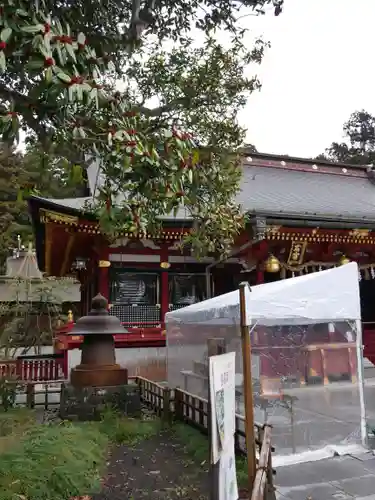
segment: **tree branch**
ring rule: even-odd
[[[139,112],[150,118],[160,116],[163,114],[176,110],[180,107],[189,105],[192,99],[186,96],[185,96],[176,99],[164,105],[154,108],[149,108],[141,106],[135,107]],[[195,108],[200,106],[204,104],[203,102],[197,103],[195,100]]]

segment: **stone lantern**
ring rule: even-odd
[[[81,363],[71,370],[71,385],[76,388],[117,386],[127,384],[128,378],[126,369],[122,368],[116,363],[115,350],[114,335],[120,333],[127,333],[120,321],[117,317],[109,315],[108,310],[108,301],[99,293],[92,301],[92,307],[88,315],[80,318],[71,331],[70,336],[83,336]]]

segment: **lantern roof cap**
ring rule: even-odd
[[[79,318],[70,332],[70,335],[76,336],[78,335],[82,336],[101,335],[113,335],[121,333],[127,333],[127,331],[122,325],[120,320],[115,316],[109,314],[108,309],[108,302],[106,298],[99,293],[92,300],[91,309],[87,316]]]

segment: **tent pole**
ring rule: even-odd
[[[356,346],[357,360],[358,380],[359,388],[360,410],[361,418],[360,422],[362,445],[367,447],[367,440],[368,442],[367,433],[366,411],[365,409],[364,384],[364,376],[363,353],[362,330],[362,325],[360,320],[356,320]]]
[[[254,415],[251,360],[251,346],[249,326],[247,325],[246,314],[245,288],[249,285],[244,282],[239,284],[240,306],[240,319],[242,346],[243,366],[244,399],[245,405],[245,434],[247,454],[249,489],[249,498],[251,498],[253,483],[255,478],[256,470],[255,438],[254,433]]]

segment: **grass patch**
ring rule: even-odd
[[[102,421],[99,423],[100,431],[105,434],[112,443],[121,444],[125,444],[132,446],[140,441],[149,439],[159,433],[162,428],[160,419],[156,418],[152,420],[148,420],[134,419],[121,417],[114,412],[108,411],[103,414]]]
[[[85,492],[98,490],[100,483],[100,471],[105,459],[108,442],[108,438],[93,426],[76,426],[72,424],[46,426],[35,425],[29,429],[13,447],[0,454],[0,499],[5,500],[13,500],[17,498],[25,498],[32,500],[67,500],[70,496],[79,495]]]
[[[35,425],[35,414],[33,411],[26,409],[10,409],[6,412],[0,412],[0,454],[6,451],[19,441],[22,436],[33,426]]]
[[[172,428],[173,435],[178,441],[182,443],[187,454],[193,461],[202,466],[204,465],[209,466],[209,443],[208,438],[196,429],[190,426],[179,423],[176,423]],[[247,469],[247,462],[246,457],[238,456],[236,458],[236,467],[238,484],[239,488],[244,488],[248,486]]]
[[[67,500],[71,497],[94,493],[100,489],[100,478],[105,466],[108,448],[111,443],[132,445],[157,434],[161,429],[159,420],[144,421],[125,418],[108,411],[100,422],[91,422],[81,423],[63,422],[59,424],[43,425],[36,423],[33,412],[19,409],[14,409],[0,415],[0,425],[5,435],[0,439],[7,440],[7,445],[0,448],[0,500],[26,499],[31,500]]]

